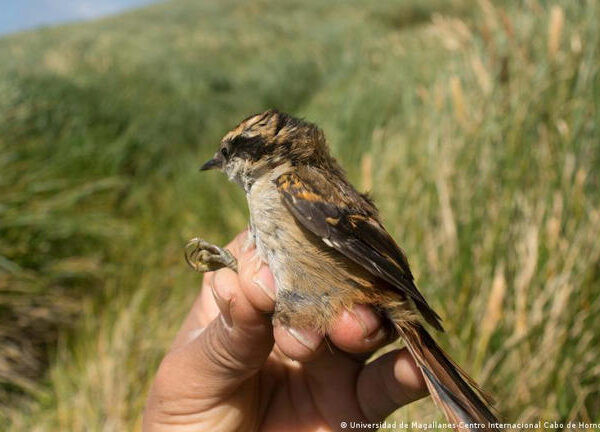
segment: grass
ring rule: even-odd
[[[197,165],[212,153],[221,135],[241,118],[273,106],[319,123],[354,182],[371,191],[391,232],[408,253],[420,287],[443,317],[448,333],[439,340],[496,397],[502,417],[508,421],[600,421],[600,242],[600,110],[599,8],[595,2],[487,2],[448,1],[324,2],[317,1],[203,2],[179,0],[98,21],[28,32],[0,39],[0,402],[0,427],[7,430],[129,430],[139,428],[145,395],[156,366],[198,291],[199,279],[182,262],[182,244],[196,234],[221,244],[246,225],[244,196],[221,176],[197,174]],[[399,421],[442,419],[429,401],[421,401],[394,414]]]

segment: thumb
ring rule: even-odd
[[[204,287],[211,289],[220,312],[205,328],[187,332],[189,340],[178,343],[164,358],[159,368],[148,399],[146,412],[180,413],[201,412],[224,401],[263,366],[273,347],[273,331],[271,321],[268,315],[253,306],[241,288],[244,283],[236,273],[228,269],[223,269],[207,276],[208,280]]]

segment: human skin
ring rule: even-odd
[[[258,266],[252,248],[246,250],[242,247],[247,234],[243,232],[227,246],[238,260],[238,274],[227,268],[205,274],[201,291],[168,352],[162,360],[149,394],[143,420],[143,431],[212,431],[217,432],[254,431],[321,432],[342,430],[341,422],[379,422],[396,409],[427,395],[426,386],[420,371],[406,349],[394,350],[370,362],[365,362],[374,351],[391,341],[379,317],[368,307],[359,304],[341,314],[332,325],[326,339],[312,330],[286,328],[272,321],[269,313],[274,310],[275,286],[273,276],[266,265]]]

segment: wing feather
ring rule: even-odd
[[[384,280],[398,291],[411,298],[425,319],[438,330],[443,330],[439,317],[428,304],[417,288],[405,255],[377,219],[377,211],[374,206],[346,182],[342,179],[330,180],[317,168],[303,167],[292,173],[283,174],[274,181],[285,204],[297,220],[307,229],[322,239],[324,243],[338,251],[376,276]]]

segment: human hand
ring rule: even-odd
[[[328,343],[316,332],[303,329],[287,329],[276,323],[274,328],[269,314],[274,308],[275,284],[272,274],[266,265],[257,268],[253,250],[242,251],[242,246],[246,237],[245,231],[227,246],[238,260],[239,274],[225,268],[205,275],[202,289],[171,348],[162,361],[149,394],[143,421],[144,431],[210,431],[219,432],[242,431],[342,431],[341,422],[380,422],[395,409],[427,395],[426,387],[420,371],[406,349],[392,351],[367,364],[369,354],[390,341],[379,317],[367,306],[359,305],[339,316],[328,335]]]

